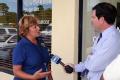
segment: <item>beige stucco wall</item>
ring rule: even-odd
[[[52,53],[59,55],[62,59],[63,62],[68,63],[75,63],[73,64],[77,63],[78,60],[77,56],[78,58],[78,51],[77,53],[78,49],[78,7],[79,9],[78,5],[79,3],[78,1],[80,0],[52,0]],[[52,71],[53,79],[56,80],[77,80],[77,75],[75,74],[66,74],[64,71],[63,67],[61,65],[57,65],[52,63]]]

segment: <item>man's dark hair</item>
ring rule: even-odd
[[[97,5],[92,8],[92,10],[95,10],[96,11],[96,15],[98,18],[99,20],[100,17],[104,17],[105,21],[109,24],[114,24],[117,14],[117,11],[115,7],[109,3],[103,2],[102,3],[98,3]]]

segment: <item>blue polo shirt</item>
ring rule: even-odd
[[[46,71],[46,64],[49,62],[50,58],[48,51],[49,50],[45,47],[38,45],[36,45],[32,43],[26,38],[23,37],[18,43],[14,49],[13,52],[13,65],[22,65],[22,69],[24,72],[29,74],[33,74],[37,71],[41,69],[44,71]],[[24,80],[17,77],[15,77],[14,80]],[[46,80],[44,79],[39,79],[42,80]]]

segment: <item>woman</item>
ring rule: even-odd
[[[16,47],[13,52],[13,71],[15,76],[14,80],[46,80],[44,79],[52,73],[50,71],[46,72],[47,63],[48,63],[50,58],[49,55],[47,48],[44,47],[39,44],[39,39],[36,37],[39,37],[40,33],[40,29],[38,25],[38,21],[35,17],[31,16],[25,16],[21,18],[19,22],[19,28],[20,36],[22,36],[22,38],[18,43],[16,46]]]

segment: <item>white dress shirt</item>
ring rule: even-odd
[[[120,54],[117,58],[112,61],[113,62],[109,64],[105,70],[103,74],[104,80],[120,80]]]
[[[113,58],[114,60],[119,53],[120,55],[120,35],[119,31],[114,27],[116,26],[112,26],[102,32],[102,37],[97,44],[98,38],[98,36],[94,43],[92,49],[92,54],[88,55],[87,59],[86,60],[86,61],[78,63],[80,64],[75,65],[75,71],[77,72],[81,72],[85,70],[83,69],[88,69],[89,71],[88,75],[87,76],[88,80],[100,80],[100,78],[103,72],[107,66],[108,65],[112,62]]]

